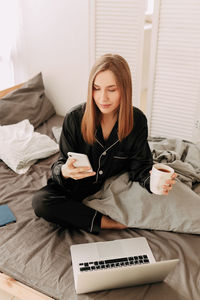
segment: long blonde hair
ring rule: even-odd
[[[118,115],[118,136],[120,141],[124,139],[131,131],[133,127],[133,120],[132,97],[132,83],[130,70],[128,64],[124,58],[119,55],[115,54],[105,54],[98,59],[93,66],[90,73],[88,84],[88,94],[85,112],[84,113],[81,126],[81,130],[84,140],[89,144],[93,144],[95,141],[95,132],[100,122],[100,112],[95,103],[93,99],[93,87],[94,81],[98,73],[108,70],[112,71],[115,76],[118,86],[120,90],[121,99],[120,104]]]

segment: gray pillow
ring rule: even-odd
[[[23,120],[28,119],[32,125],[36,128],[42,123],[51,117],[55,112],[54,108],[52,104],[46,96],[44,90],[43,79],[41,73],[40,73],[34,77],[26,82],[18,89],[11,92],[5,96],[0,99],[0,125],[5,125],[14,124]]]
[[[84,204],[104,214],[121,223],[133,228],[170,231],[186,233],[200,234],[200,219],[199,215],[200,207],[200,196],[194,192],[186,185],[178,181],[170,192],[168,196],[158,195],[148,193],[138,182],[130,182],[128,173],[124,173],[124,174],[107,179],[107,180],[101,190],[94,194],[84,199]]]

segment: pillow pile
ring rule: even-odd
[[[0,159],[4,161],[12,170],[19,174],[23,174],[39,159],[45,158],[59,151],[58,146],[55,142],[46,135],[41,135],[33,130],[49,119],[55,112],[53,105],[48,99],[45,94],[42,74],[40,73],[23,84],[20,84],[0,92]]]
[[[36,128],[41,124],[50,118],[55,112],[54,108],[52,104],[46,96],[44,90],[43,78],[41,72],[33,78],[24,83],[21,87],[11,92],[4,96],[0,100],[0,125],[5,125],[14,124],[23,120],[28,119],[32,125]]]

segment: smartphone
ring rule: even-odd
[[[89,172],[93,172],[93,170],[88,157],[86,154],[72,152],[68,152],[68,157],[71,158],[76,159],[76,162],[74,162],[74,166],[77,167],[86,167],[84,166],[90,167],[90,170],[86,171]]]

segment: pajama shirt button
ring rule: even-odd
[[[105,156],[106,155],[106,151],[105,150],[102,154]]]
[[[99,174],[102,175],[103,173],[102,169],[101,171],[100,169]]]

